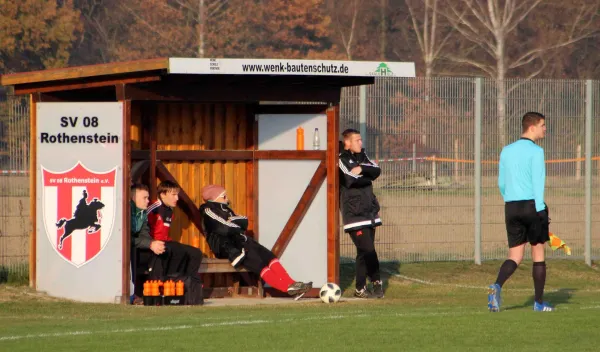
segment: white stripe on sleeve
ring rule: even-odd
[[[225,220],[214,213],[208,208],[206,208],[205,211],[206,214],[210,217],[214,219],[227,226],[236,228],[240,228],[240,226]]]
[[[349,171],[348,170],[341,160],[338,160],[338,162],[339,166],[343,173],[344,173],[352,177],[357,179],[363,176],[361,175],[356,175],[352,173]]]

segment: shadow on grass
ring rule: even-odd
[[[564,304],[568,304],[573,295],[577,290],[570,288],[564,288],[557,291],[553,291],[544,293],[543,300],[549,303],[554,307]],[[508,310],[526,308],[533,309],[534,300],[534,296],[530,296],[523,304],[519,305],[508,306],[502,310]]]
[[[343,293],[347,291],[353,293],[355,288],[355,284],[356,266],[354,262],[350,262],[346,263],[340,264],[340,287]],[[383,282],[384,291],[386,290],[389,284],[389,278],[400,273],[401,262],[387,261],[385,262],[380,262],[380,275]],[[367,279],[369,289],[373,289],[369,282],[369,279]]]

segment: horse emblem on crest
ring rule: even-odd
[[[106,172],[93,172],[79,162],[69,170],[61,172],[50,171],[42,166],[42,204],[44,228],[51,245],[62,258],[78,268],[96,258],[101,252],[110,238],[115,218],[116,200],[116,167]]]

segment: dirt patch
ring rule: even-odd
[[[49,296],[42,292],[38,292],[26,286],[0,285],[0,303],[6,302],[17,301],[23,302],[24,301],[49,302],[53,302],[66,301],[66,300]]]

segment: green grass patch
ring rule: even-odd
[[[29,271],[27,263],[18,264],[7,266],[0,266],[0,284],[4,283],[14,285],[27,285],[29,281]]]
[[[213,307],[147,307],[76,303],[47,298],[24,287],[0,285],[0,351],[144,351],[185,350],[218,351],[303,351],[308,350],[345,351],[394,351],[407,350],[430,351],[560,351],[564,350],[597,351],[597,327],[600,322],[600,276],[597,270],[575,261],[556,260],[548,262],[548,278],[546,298],[558,308],[554,313],[536,313],[532,311],[531,263],[524,263],[506,284],[503,293],[504,304],[500,313],[487,313],[487,286],[494,280],[501,261],[487,262],[480,266],[465,262],[402,264],[385,262],[382,267],[386,291],[385,299],[361,301],[348,299],[354,287],[354,265],[342,265],[341,272],[345,301],[328,305],[318,302],[286,304]]]

